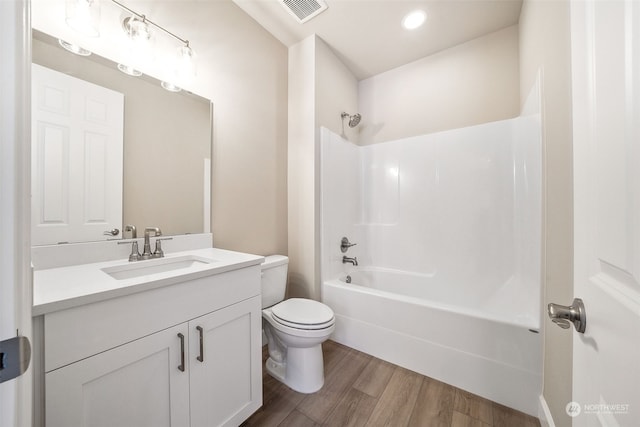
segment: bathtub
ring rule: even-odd
[[[334,310],[336,317],[336,327],[332,339],[340,343],[534,416],[538,415],[538,405],[542,384],[542,349],[539,314],[535,308],[540,306],[539,296],[522,291],[530,287],[524,286],[513,277],[492,287],[470,284],[442,283],[434,276],[387,269],[358,267],[349,273],[351,283],[346,283],[346,275],[322,283],[322,301]]]

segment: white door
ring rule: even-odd
[[[574,154],[575,273],[574,296],[583,300],[586,311],[586,330],[584,334],[573,333],[574,356],[573,369],[573,403],[566,408],[576,426],[637,426],[640,422],[640,2],[635,0],[599,1],[589,0],[571,2]]]
[[[29,60],[30,33],[29,4],[25,1],[0,1],[0,341],[15,339],[16,335],[30,337],[31,325],[31,290],[29,230],[29,153],[30,131],[29,91],[30,83]],[[4,354],[5,368],[0,370],[0,427],[18,427],[31,425],[32,380],[30,367],[24,375],[10,380],[7,371],[11,354]],[[12,353],[4,344],[0,343],[0,352]]]
[[[189,427],[189,382],[187,330],[186,323],[156,333],[52,371],[45,374],[46,398],[46,423],[48,427],[81,427],[85,426],[100,427],[126,426],[145,427]]]
[[[193,320],[189,322],[190,334],[191,418],[191,427],[238,426],[262,405],[262,385],[261,346],[255,343],[261,343],[261,298],[257,296]]]
[[[123,144],[123,125],[124,95],[114,91],[56,71],[34,64],[32,74],[33,87],[32,91],[32,177],[32,244],[38,245],[68,242],[103,240],[106,232],[117,228],[119,234],[122,224]]]

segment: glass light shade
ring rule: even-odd
[[[196,74],[196,55],[192,48],[188,45],[184,45],[179,47],[177,51],[177,63],[176,72],[179,78],[183,80],[193,78]]]
[[[171,92],[180,92],[182,89],[179,87],[171,83],[166,81],[162,81],[161,84],[162,87],[167,90]]]
[[[132,76],[137,77],[142,75],[142,72],[138,70],[131,66],[120,63],[117,66],[120,71],[128,75]]]
[[[135,42],[145,42],[150,39],[151,35],[148,23],[144,20],[139,19],[135,17],[131,17],[126,22],[126,29],[127,27],[129,37]]]
[[[99,30],[100,18],[100,5],[99,0],[66,0],[65,15],[66,13],[66,22],[68,26],[84,35],[92,37],[98,37],[100,34]]]
[[[68,51],[77,55],[84,56],[90,56],[92,52],[79,46],[65,41],[61,39],[58,39],[59,43],[62,47]]]

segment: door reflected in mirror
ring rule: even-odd
[[[187,92],[170,92],[162,88],[159,81],[148,76],[132,77],[119,71],[116,64],[94,54],[87,57],[73,54],[62,49],[55,38],[34,30],[33,35],[33,63],[124,94],[123,160],[121,177],[110,177],[115,181],[122,180],[122,223],[115,226],[104,223],[105,232],[118,227],[121,233],[114,238],[122,238],[122,229],[127,224],[135,225],[139,229],[150,226],[160,227],[165,235],[209,232],[210,192],[210,165],[212,146],[212,105],[209,100]],[[114,239],[112,234],[78,238],[54,233],[56,237],[49,241],[34,241],[34,244],[74,243],[81,241]],[[61,180],[84,180],[83,173],[60,162]],[[44,220],[42,207],[34,200],[33,225]],[[61,216],[47,226],[61,229],[68,217]],[[38,136],[34,130],[32,144],[36,143]],[[43,185],[34,179],[32,185]],[[67,142],[61,141],[63,148]]]

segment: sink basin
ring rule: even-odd
[[[213,263],[215,260],[192,255],[184,255],[184,256],[165,258],[154,259],[129,263],[100,269],[105,273],[117,280],[121,280],[140,277],[160,273],[191,269]]]

